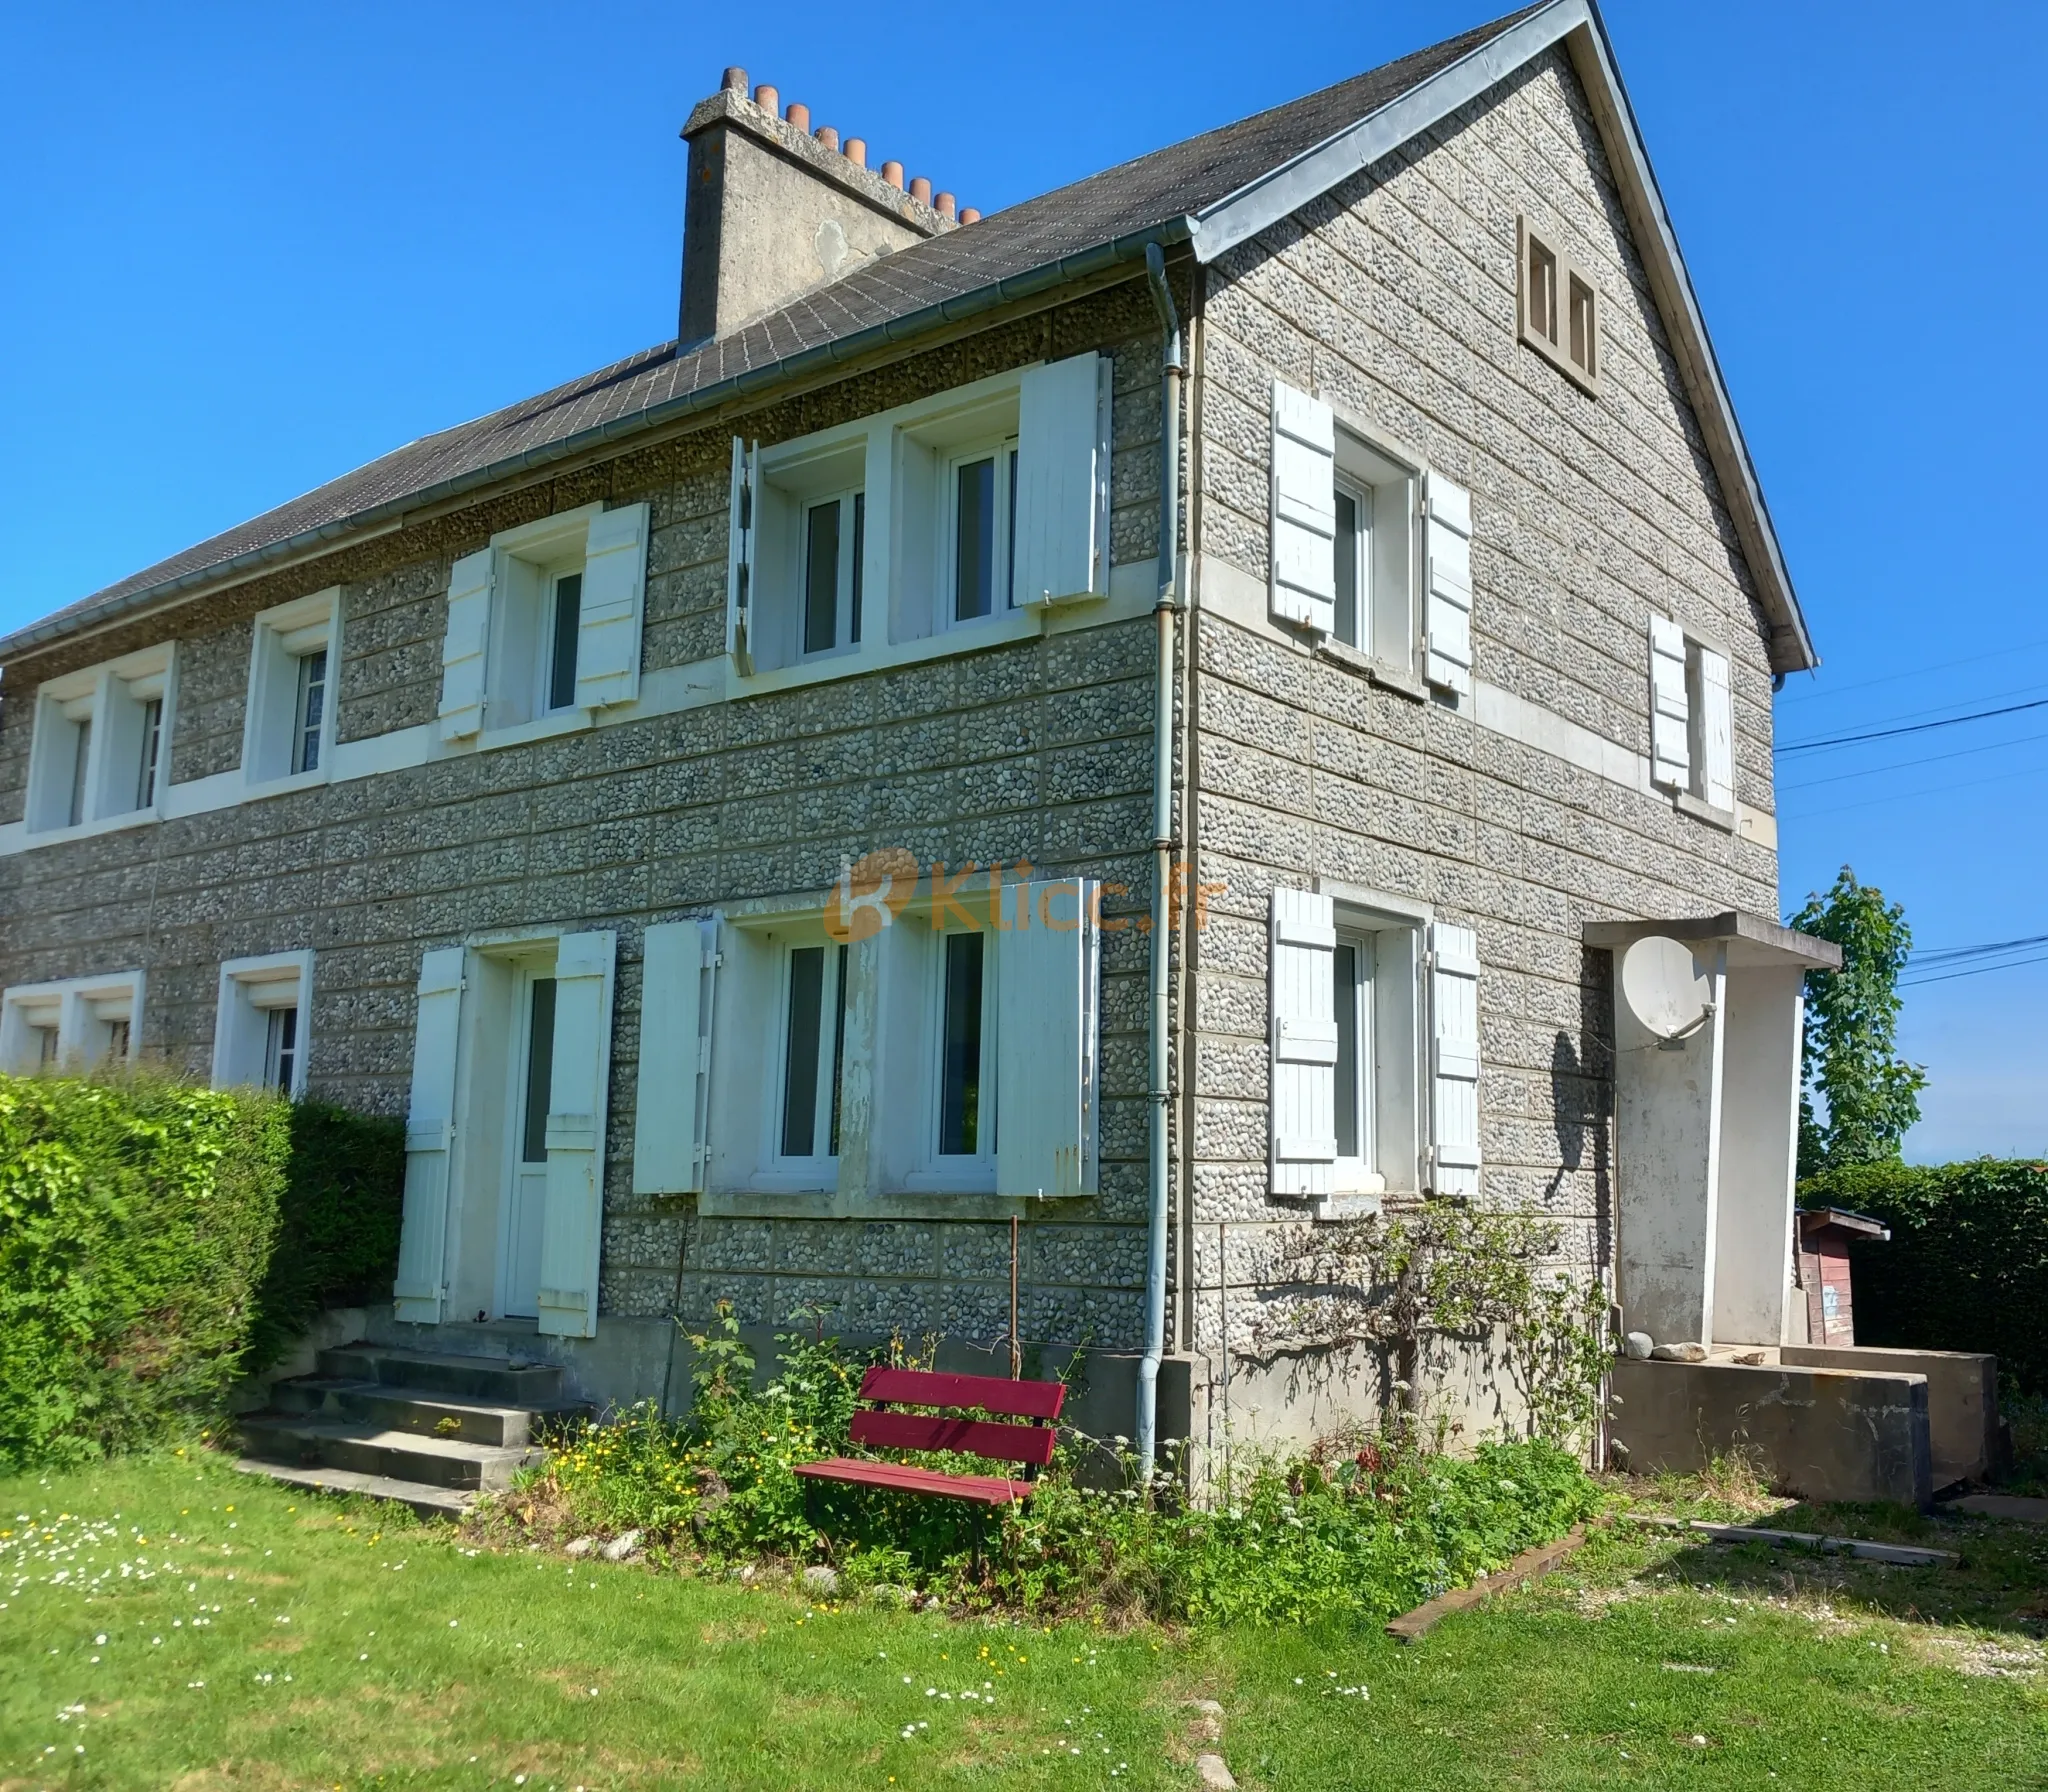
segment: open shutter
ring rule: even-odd
[[[611,992],[616,936],[608,930],[562,935],[557,947],[552,1083],[546,1127],[547,1169],[537,1310],[540,1333],[589,1337],[595,1333],[610,1046]]]
[[[1678,624],[1654,613],[1649,620],[1651,683],[1651,739],[1654,782],[1683,789],[1691,785],[1689,706],[1686,675],[1686,640]]]
[[[1473,660],[1471,625],[1472,589],[1470,558],[1472,515],[1470,492],[1433,471],[1426,477],[1427,511],[1425,531],[1426,674],[1429,682],[1467,695],[1471,692]]]
[[[1718,652],[1699,649],[1701,700],[1702,795],[1708,804],[1725,811],[1735,807],[1730,665],[1728,659]]]
[[[577,705],[590,710],[631,702],[638,697],[649,507],[643,502],[602,512],[589,521],[580,604],[575,689]]]
[[[415,1323],[438,1323],[441,1318],[448,1208],[453,1150],[458,1038],[464,978],[465,949],[452,946],[424,952],[417,987],[417,1014],[407,1124],[401,1238],[393,1301],[396,1319]]]
[[[1439,1195],[1476,1196],[1480,1168],[1478,970],[1476,935],[1472,928],[1438,923],[1431,926],[1432,1100],[1432,1186]]]
[[[1273,389],[1271,611],[1277,618],[1327,635],[1335,625],[1335,418],[1329,406],[1276,380]]]
[[[1024,889],[1026,923],[1000,935],[996,969],[998,1016],[996,1078],[997,1188],[1004,1195],[1050,1197],[1096,1193],[1099,933],[1095,918],[1097,885],[1091,879],[1069,878],[1029,883]]]
[[[457,560],[452,569],[447,600],[447,617],[443,649],[443,683],[439,711],[441,739],[452,741],[476,735],[483,725],[486,662],[495,553],[487,548]]]
[[[1098,584],[1100,496],[1109,452],[1100,373],[1103,357],[1093,352],[1025,370],[1021,381],[1013,601],[1020,606],[1107,592],[1106,582]]]
[[[738,672],[750,676],[753,668],[750,643],[751,604],[755,557],[754,509],[758,480],[758,443],[751,444],[737,436],[733,438],[729,512],[727,649]]]
[[[632,1188],[637,1195],[701,1192],[704,1186],[710,1029],[718,922],[707,918],[653,926],[644,930]]]
[[[1338,1039],[1334,1006],[1334,901],[1327,895],[1276,888],[1271,897],[1271,965],[1270,1002],[1272,1190],[1277,1195],[1318,1198],[1331,1194],[1337,1149],[1335,1118],[1335,1072]]]

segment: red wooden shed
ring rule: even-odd
[[[1796,1266],[1798,1284],[1806,1294],[1807,1343],[1825,1345],[1854,1345],[1854,1334],[1849,1240],[1855,1236],[1889,1240],[1889,1230],[1880,1221],[1851,1211],[1831,1207],[1797,1210]]]

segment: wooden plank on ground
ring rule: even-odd
[[[1403,1643],[1413,1643],[1449,1614],[1474,1606],[1492,1595],[1518,1587],[1551,1571],[1584,1542],[1585,1528],[1582,1524],[1557,1541],[1525,1551],[1500,1572],[1479,1577],[1470,1586],[1448,1592],[1390,1621],[1384,1628],[1388,1635]]]

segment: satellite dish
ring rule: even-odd
[[[1676,1039],[1697,1029],[1713,1010],[1713,983],[1688,946],[1667,936],[1653,935],[1636,940],[1624,953],[1621,968],[1622,993],[1632,1014],[1650,1033],[1663,1040]]]

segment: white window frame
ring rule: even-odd
[[[524,729],[544,731],[570,721],[580,725],[586,714],[573,699],[560,707],[550,705],[560,581],[587,571],[589,523],[604,507],[594,503],[492,536],[494,561],[485,678],[484,737],[501,736]]]
[[[337,586],[263,611],[254,620],[242,756],[244,786],[267,794],[329,781],[338,728],[341,616],[340,590]],[[308,655],[326,653],[325,691],[316,765],[307,770],[301,764],[303,668]]]
[[[126,1050],[120,1062],[129,1066],[139,1061],[147,975],[140,969],[12,987],[0,992],[0,1068],[23,1074],[43,1068],[42,1033],[53,1021],[57,1032],[57,1068],[68,1072],[95,1068],[106,1062],[119,1028],[126,1027]]]
[[[1000,1119],[997,1104],[999,987],[1002,933],[988,927],[972,927],[956,922],[939,929],[927,923],[909,937],[922,933],[924,1016],[916,1073],[921,1092],[918,1141],[905,1182],[907,1189],[938,1192],[993,1193],[997,1182],[996,1138]],[[983,946],[976,1136],[976,1150],[969,1155],[942,1151],[943,1097],[947,941],[956,935],[980,934]]]
[[[219,974],[211,1079],[214,1088],[241,1086],[275,1087],[268,1062],[272,1014],[287,1007],[296,1010],[293,1076],[289,1087],[278,1091],[296,1100],[304,1096],[309,1075],[314,954],[311,949],[237,958],[222,963]]]
[[[799,502],[799,566],[796,629],[798,658],[811,661],[857,649],[866,622],[864,564],[867,521],[865,487],[855,486],[803,498]],[[833,640],[817,649],[808,645],[811,538],[811,514],[829,504],[839,506],[838,543],[834,569]]]
[[[942,464],[938,497],[940,528],[936,564],[940,575],[938,617],[941,631],[978,627],[999,619],[1015,608],[1015,559],[1014,532],[1018,441],[1014,432],[1003,437],[970,443],[948,454]],[[957,614],[959,602],[959,524],[958,479],[962,468],[993,460],[993,530],[990,607],[986,612],[964,617]]]
[[[1599,396],[1604,349],[1601,338],[1601,287],[1585,267],[1564,251],[1549,229],[1539,229],[1523,214],[1517,221],[1517,337],[1591,396]],[[1532,262],[1538,253],[1549,259],[1556,288],[1550,295],[1550,326],[1545,329],[1533,289]],[[1581,360],[1571,352],[1574,323],[1580,292],[1585,296],[1587,354]]]
[[[1335,894],[1336,945],[1371,953],[1371,971],[1363,980],[1353,1071],[1360,1151],[1334,1160],[1333,1183],[1335,1198],[1415,1192],[1421,1185],[1423,1141],[1419,1097],[1425,1051],[1421,981],[1426,919],[1414,913],[1390,909],[1387,898]]]
[[[162,815],[175,722],[176,654],[168,642],[45,681],[36,691],[23,832],[38,839],[76,837]],[[154,786],[146,794],[139,785],[154,732]],[[150,706],[158,706],[152,731]]]
[[[1358,575],[1352,631],[1347,636],[1341,624],[1342,592],[1337,595],[1339,622],[1332,639],[1375,662],[1411,677],[1418,675],[1422,635],[1424,560],[1420,542],[1424,468],[1419,458],[1338,410],[1336,414],[1336,488],[1360,507],[1361,523],[1351,536]]]
[[[777,996],[774,1037],[769,1065],[772,1075],[771,1098],[762,1104],[766,1129],[760,1157],[769,1182],[807,1188],[836,1188],[839,1154],[832,1143],[833,1106],[843,1068],[843,981],[850,972],[845,947],[825,937],[821,927],[818,938],[788,937],[777,939]],[[814,1143],[824,1147],[807,1154],[785,1154],[788,1056],[791,1044],[791,1002],[796,952],[811,949],[823,949],[817,1068],[814,1091]]]

